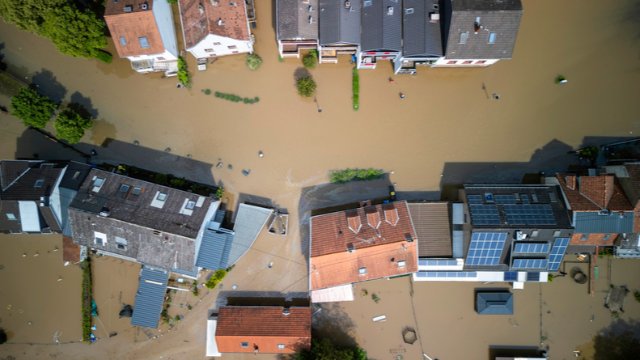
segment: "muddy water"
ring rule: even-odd
[[[132,72],[128,61],[117,59],[110,65],[62,56],[46,41],[0,22],[4,59],[18,75],[39,74],[42,85],[67,99],[79,98],[96,112],[99,121],[83,141],[99,145],[108,137],[160,150],[170,147],[172,152],[214,164],[221,158],[226,167],[214,170],[214,180],[222,182],[229,191],[265,196],[292,212],[291,223],[298,222],[297,206],[301,188],[326,181],[329,169],[373,166],[395,171],[391,178],[401,190],[437,189],[446,162],[527,162],[535,151],[556,139],[573,147],[580,145],[585,136],[625,136],[639,134],[640,52],[639,7],[635,1],[604,2],[595,0],[579,1],[524,0],[524,14],[513,59],[485,69],[421,69],[416,77],[398,77],[390,84],[391,65],[381,63],[376,71],[361,71],[360,112],[351,109],[351,66],[344,58],[339,65],[324,65],[311,71],[318,84],[317,104],[296,95],[293,73],[301,66],[297,59],[278,61],[271,16],[271,1],[258,1],[257,51],[265,61],[259,71],[248,71],[241,56],[220,59],[205,72],[194,72],[193,90],[176,89],[176,78],[162,79],[159,75],[141,76]],[[304,262],[292,234],[278,256],[291,260],[281,267],[304,272]],[[258,104],[248,105],[226,102],[201,93],[206,88],[261,99]],[[3,123],[2,157],[13,157],[20,125]],[[237,267],[269,262],[267,239],[259,239],[255,246],[262,251],[250,251]],[[553,82],[556,75],[564,74],[570,82],[560,87]],[[291,274],[295,290],[305,289],[295,282],[296,274]],[[242,176],[241,169],[251,169],[251,176]],[[491,93],[500,94],[501,100],[491,100]],[[406,93],[404,101],[399,99],[398,92]],[[256,156],[261,149],[265,158]],[[189,55],[192,70],[196,67]]]

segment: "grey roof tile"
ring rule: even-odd
[[[231,245],[234,237],[232,232],[221,230],[223,231],[209,230],[209,229],[205,231],[196,262],[196,266],[207,269],[213,270],[224,269],[229,266],[228,260],[231,249]]]
[[[611,212],[605,215],[598,212],[591,212],[574,211],[573,216],[575,231],[577,233],[597,233],[601,234],[614,233],[633,233],[634,217],[634,211],[616,212]]]
[[[403,0],[403,31],[404,35],[403,44],[403,55],[406,57],[439,57],[443,55],[441,30],[441,25],[440,21],[431,21],[430,17],[432,13],[439,13],[439,9],[438,0]]]
[[[363,3],[362,14],[361,45],[363,51],[378,50],[385,50],[400,51],[402,43],[402,10],[400,0],[365,0]]]
[[[341,0],[319,0],[320,13],[319,14],[319,35],[320,45],[341,44],[359,44],[360,40],[361,4],[360,0],[347,1]],[[348,2],[349,6],[345,6]]]
[[[487,292],[479,291],[476,294],[476,310],[479,314],[486,315],[508,315],[513,314],[513,295],[507,291],[502,292],[494,291]]]
[[[318,38],[318,0],[276,0],[277,32],[277,36],[279,40],[312,40]],[[309,20],[311,17],[311,23]]]

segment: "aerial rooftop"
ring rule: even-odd
[[[185,42],[187,48],[191,48],[204,39],[207,35],[211,34],[238,40],[250,40],[250,35],[245,1],[241,0],[209,0],[205,1],[197,0],[180,0],[179,2]]]
[[[293,0],[277,0],[277,35],[279,40],[293,40],[314,39],[318,39],[318,0],[309,0],[305,1]]]
[[[105,3],[105,20],[109,28],[110,33],[119,56],[122,57],[157,54],[162,53],[164,49],[162,38],[153,12],[154,0],[133,0],[125,1],[107,0]]]
[[[364,0],[362,10],[361,47],[363,51],[372,50],[385,50],[400,51],[402,46],[402,10],[401,3],[396,0]]]
[[[319,39],[321,45],[338,44],[360,44],[361,1],[327,0],[319,0],[320,13],[319,18]]]

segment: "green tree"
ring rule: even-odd
[[[312,77],[310,76],[303,76],[297,80],[296,84],[299,96],[300,95],[306,97],[312,97],[315,92],[316,88],[316,84]]]
[[[312,345],[310,350],[302,350],[295,354],[293,358],[295,360],[367,360],[367,356],[366,351],[356,346],[354,347],[338,347],[328,339],[324,338],[325,339],[312,339]]]
[[[57,107],[55,103],[47,97],[40,95],[35,89],[28,87],[23,87],[17,95],[12,97],[11,101],[11,105],[13,109],[12,113],[23,121],[25,125],[37,128],[44,128],[46,124],[51,118]]]
[[[40,33],[41,26],[44,22],[44,15],[52,9],[64,6],[65,2],[64,0],[0,0],[0,16],[6,21],[14,24],[20,28],[31,32]]]
[[[312,69],[315,68],[318,62],[318,55],[317,50],[312,50],[304,56],[302,60],[303,66],[308,69]]]
[[[56,8],[44,14],[44,22],[42,25],[41,34],[51,39],[58,49],[62,53],[76,57],[96,57],[102,47],[103,49],[107,44],[104,34],[105,30],[105,24],[103,20],[98,18],[95,13],[88,10],[80,11],[72,5],[67,5]]]
[[[263,61],[261,57],[254,53],[252,54],[248,54],[246,58],[246,63],[247,67],[251,70],[257,70],[261,65]]]
[[[178,74],[177,72],[178,81],[184,86],[188,88],[192,87],[191,86],[191,76],[188,70],[186,61],[182,56],[178,57]]]
[[[91,128],[93,124],[91,119],[86,117],[81,116],[78,112],[70,108],[67,108],[58,115],[55,122],[56,136],[60,139],[65,140],[72,144],[78,143],[83,136],[86,130]]]
[[[228,271],[224,269],[219,269],[214,272],[210,277],[205,284],[206,287],[210,289],[214,289],[224,278],[227,274]]]

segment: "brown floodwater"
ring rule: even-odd
[[[236,267],[247,273],[246,286],[252,288],[274,286],[283,291],[305,291],[306,285],[299,275],[307,269],[297,240],[298,206],[301,188],[326,182],[328,170],[349,167],[376,167],[395,172],[390,177],[399,190],[438,190],[446,164],[484,162],[528,162],[537,150],[557,141],[566,145],[563,150],[580,146],[587,136],[618,137],[640,134],[640,7],[637,1],[553,0],[523,0],[524,14],[513,58],[485,69],[419,69],[417,76],[396,77],[390,84],[391,65],[381,64],[375,71],[361,71],[360,111],[354,112],[351,105],[351,66],[344,57],[338,65],[325,64],[311,71],[318,84],[317,102],[297,96],[293,76],[302,64],[297,59],[278,60],[271,15],[272,1],[261,0],[257,5],[258,23],[255,48],[265,61],[258,71],[247,70],[242,56],[219,59],[204,72],[196,72],[194,60],[188,57],[194,74],[192,90],[176,89],[176,79],[134,74],[127,60],[117,59],[110,66],[93,60],[69,58],[58,53],[49,42],[0,22],[1,53],[13,72],[21,76],[36,77],[44,90],[67,100],[80,99],[98,114],[95,128],[82,141],[98,145],[111,138],[159,150],[169,147],[173,153],[213,164],[223,160],[224,168],[213,168],[213,179],[224,184],[229,192],[252,194],[268,198],[290,211],[293,230],[284,242],[277,242],[278,261],[276,265],[288,279],[284,286],[263,270],[263,264],[270,262],[275,239],[263,235]],[[2,158],[13,158],[24,127],[3,116],[0,122]],[[258,104],[248,105],[228,102],[201,93],[205,89],[261,98]],[[553,81],[561,73],[570,81],[561,87]],[[584,332],[580,344],[589,341],[591,332]],[[37,335],[37,339],[50,337],[49,329]],[[242,176],[241,169],[251,169],[250,176]],[[500,100],[490,99],[492,93],[500,94]],[[406,93],[404,101],[398,97],[398,92]],[[240,274],[234,280],[243,285]],[[0,98],[3,105],[9,100]]]

